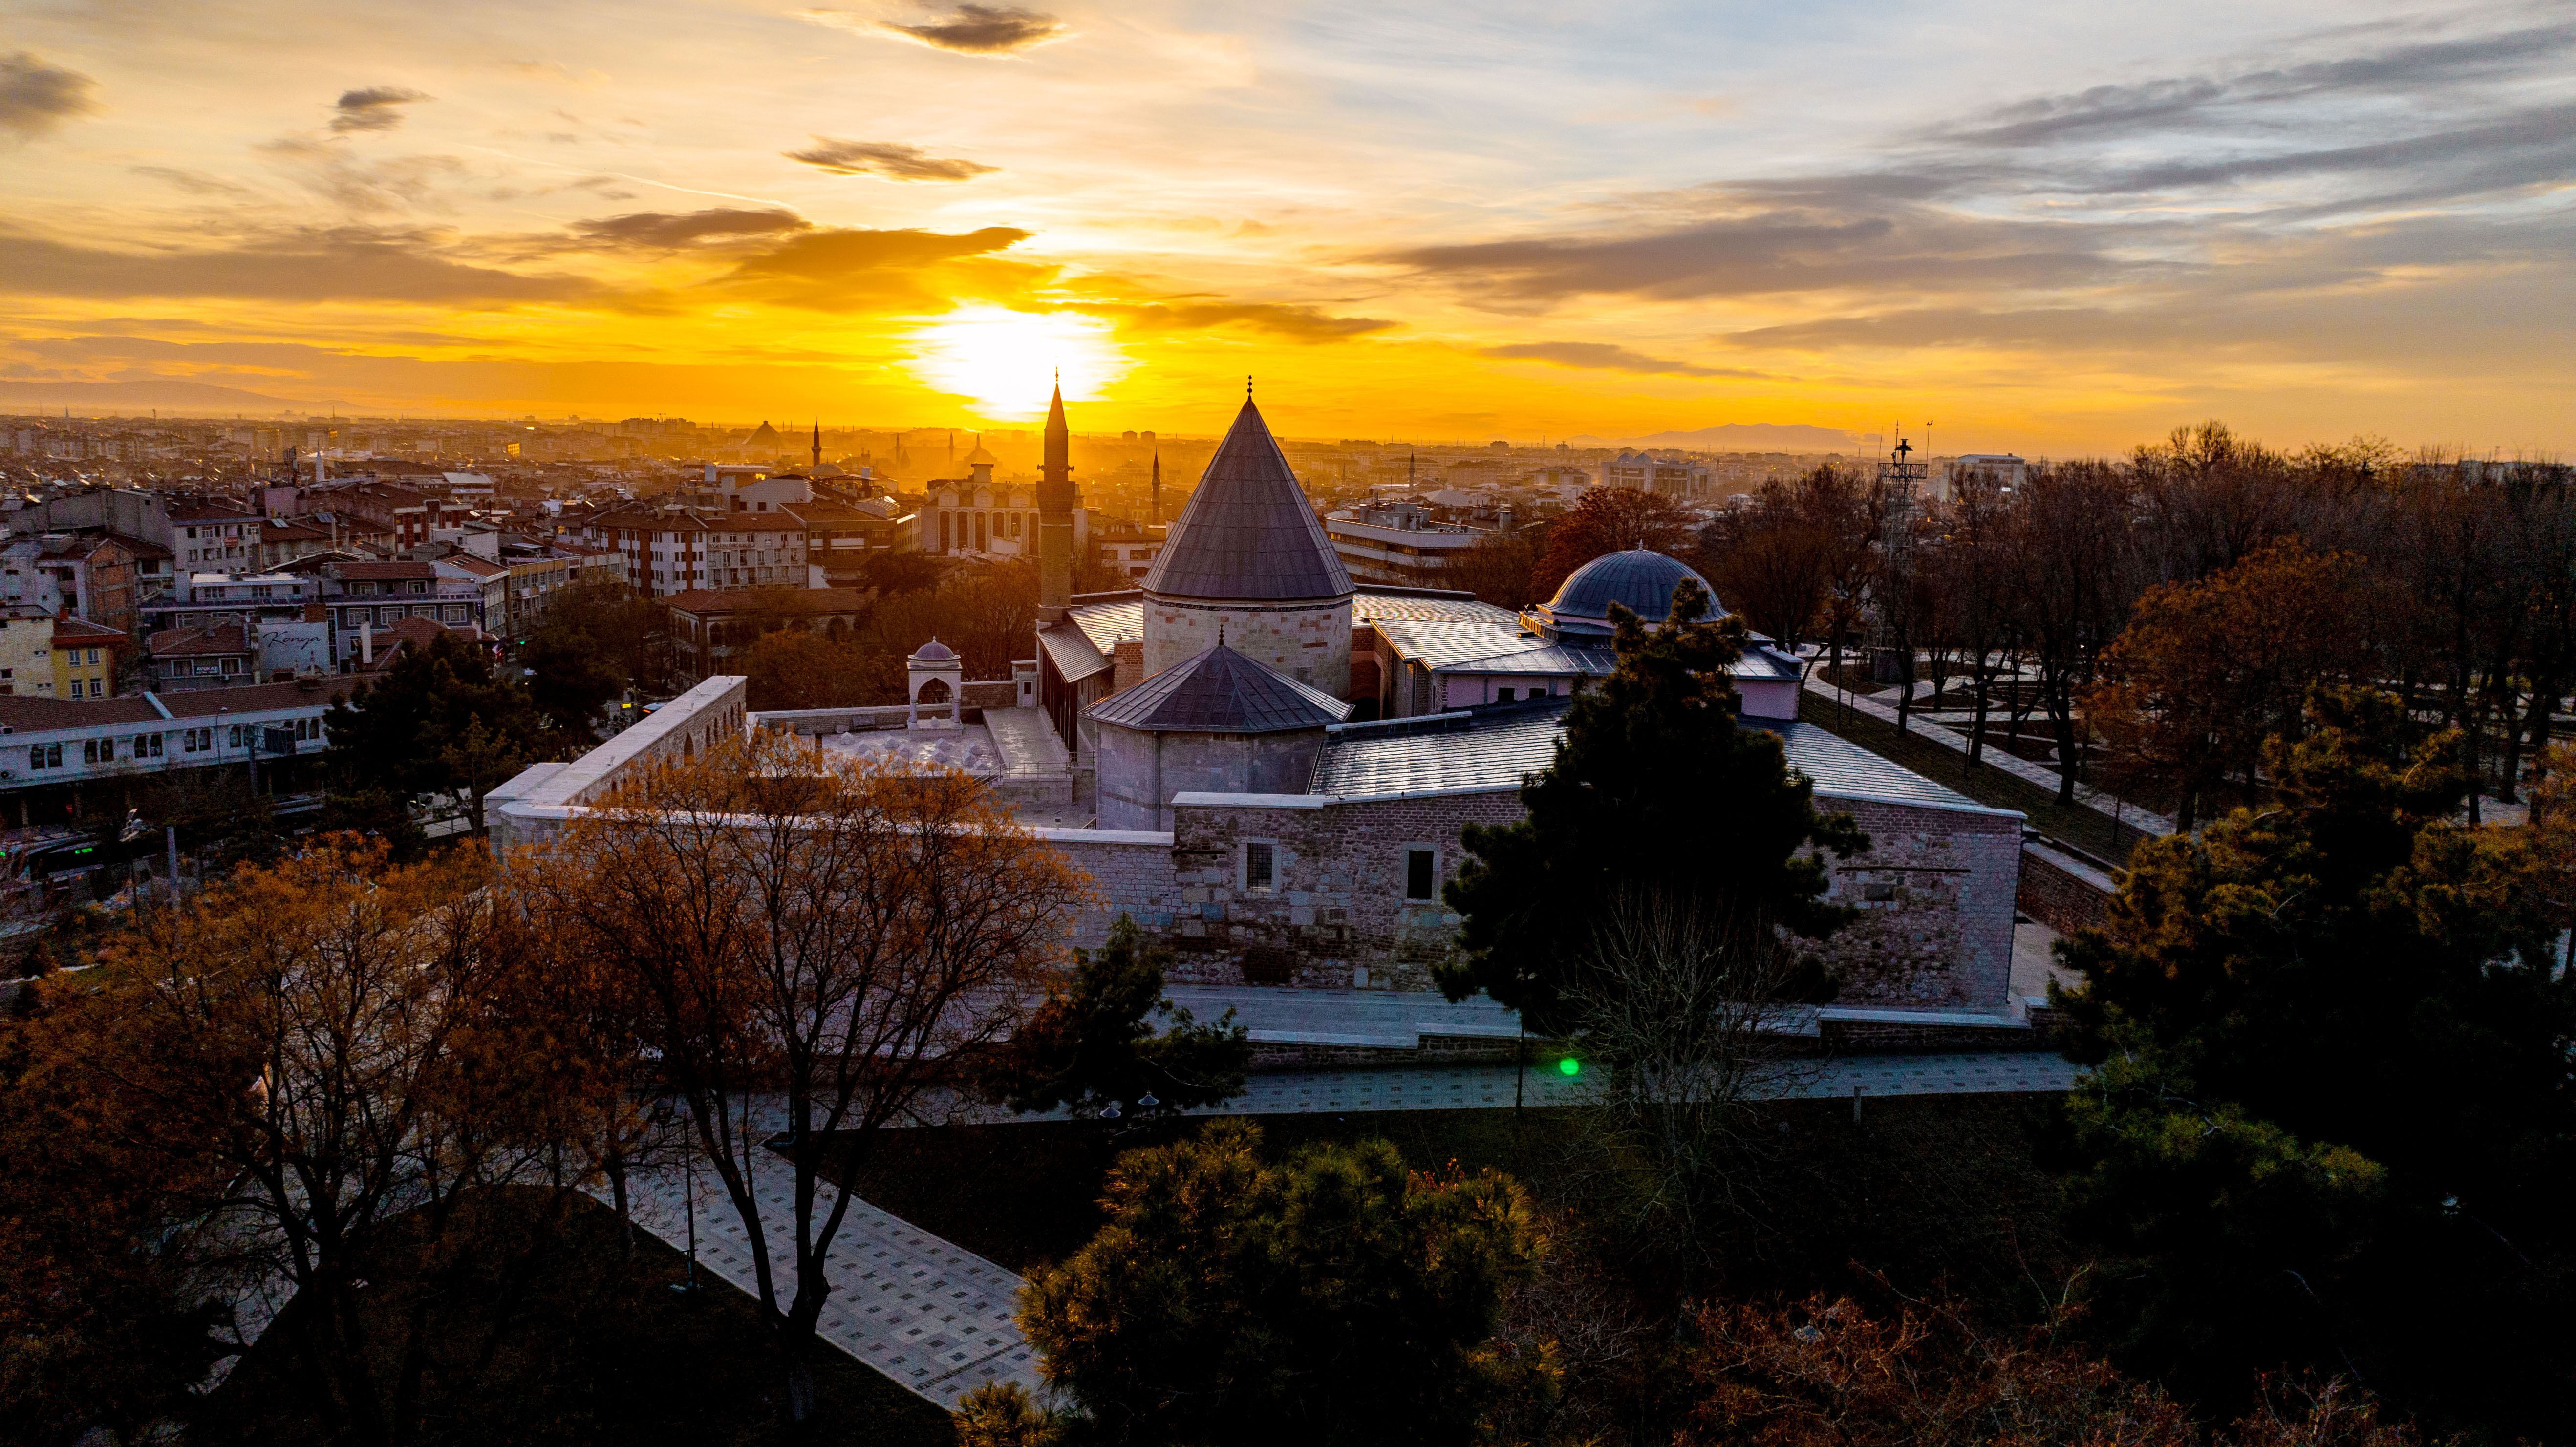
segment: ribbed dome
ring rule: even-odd
[[[1707,581],[1681,561],[1648,549],[1631,549],[1594,559],[1571,574],[1547,606],[1556,615],[1607,618],[1610,603],[1622,604],[1648,623],[1661,622],[1669,613],[1674,590],[1685,577],[1708,589]]]
[[[957,657],[953,650],[937,641],[935,637],[910,656],[909,661],[927,663],[942,663],[955,661]]]

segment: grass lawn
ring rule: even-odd
[[[2054,792],[1996,768],[1963,769],[1963,753],[1908,733],[1900,735],[1895,726],[1855,710],[1840,711],[1832,699],[1801,693],[1801,720],[1816,724],[1987,806],[2021,811],[2039,830],[2118,862],[2125,862],[2133,846],[2147,835],[2124,821],[2115,829],[2112,817],[2086,805],[2059,805]]]
[[[1947,1288],[2007,1318],[2028,1315],[2065,1265],[2066,1249],[2054,1224],[2055,1187],[2032,1161],[2030,1126],[2045,1106],[2042,1097],[1999,1095],[1873,1099],[1855,1126],[1847,1102],[1784,1102],[1768,1108],[1765,1156],[1739,1177],[1746,1209],[1709,1254],[1724,1265],[1698,1288],[1745,1295],[1843,1289],[1857,1281],[1854,1265],[1883,1272],[1905,1291]],[[1114,1137],[1098,1125],[1057,1122],[886,1131],[856,1170],[835,1171],[880,1207],[1022,1274],[1071,1254],[1098,1230],[1100,1182],[1118,1152],[1195,1133],[1197,1121],[1163,1122]],[[1259,1116],[1267,1149],[1282,1155],[1307,1141],[1388,1138],[1416,1169],[1495,1166],[1528,1182],[1543,1198],[1606,1225],[1618,1206],[1591,1189],[1567,1184],[1587,1174],[1569,1112],[1452,1110]],[[1637,1260],[1625,1274],[1653,1276],[1677,1293],[1685,1284],[1661,1263]]]
[[[381,1379],[391,1381],[403,1315],[418,1304],[430,1306],[423,1442],[446,1444],[766,1444],[791,1440],[777,1418],[778,1381],[767,1333],[752,1298],[705,1274],[694,1295],[668,1289],[685,1275],[685,1256],[639,1231],[637,1262],[623,1263],[617,1218],[608,1208],[576,1194],[550,1212],[550,1191],[519,1189],[492,1193],[466,1209],[474,1264],[444,1290],[425,1280],[419,1252],[397,1224],[368,1265],[368,1327],[385,1351]],[[905,1447],[945,1447],[954,1441],[949,1415],[826,1345],[815,1357],[821,1409],[811,1440]],[[330,1440],[300,1395],[283,1319],[239,1365],[212,1401],[200,1442],[279,1444],[288,1447]]]

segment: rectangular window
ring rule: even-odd
[[[1495,696],[1497,702],[1510,702],[1516,700],[1516,689],[1511,687],[1497,688]]]
[[[97,665],[101,663],[101,651],[97,648],[89,648],[87,652],[87,663],[91,665]]]
[[[46,768],[62,768],[62,745],[57,743],[46,746]]]
[[[45,747],[41,745],[30,746],[28,760],[30,770],[42,770],[45,766]]]
[[[225,675],[232,675],[240,672],[241,660],[228,657],[221,660],[221,672]]]
[[[1275,848],[1272,843],[1255,841],[1244,843],[1243,864],[1244,889],[1265,890],[1274,887],[1275,869]]]
[[[1437,861],[1436,850],[1432,848],[1408,848],[1405,852],[1406,880],[1405,897],[1408,902],[1428,902],[1434,900],[1437,880]]]
[[[103,680],[94,678],[89,681],[89,696],[94,699],[103,697]]]
[[[99,742],[95,740],[85,740],[83,744],[83,761],[85,765],[95,765],[100,762],[99,753]],[[109,743],[110,757],[112,759],[113,744]]]
[[[154,757],[165,757],[165,747],[166,735],[155,734],[148,736],[150,754]]]

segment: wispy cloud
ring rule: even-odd
[[[32,53],[21,51],[0,58],[0,130],[27,141],[56,129],[67,120],[98,110],[93,79],[81,73],[50,65]]]
[[[1481,355],[1502,359],[1542,361],[1568,367],[1616,371],[1637,374],[1697,377],[1766,378],[1773,374],[1743,369],[1710,367],[1677,360],[1653,357],[1615,344],[1572,342],[1539,342],[1500,345],[1481,349]]]
[[[0,272],[21,293],[93,298],[210,297],[297,301],[349,300],[455,305],[577,300],[595,296],[600,288],[582,279],[556,275],[526,275],[456,262],[439,254],[436,234],[359,228],[288,230],[223,246],[192,250],[117,251],[30,236],[0,234]]]
[[[345,91],[334,104],[330,129],[336,134],[390,131],[400,126],[404,118],[402,107],[433,99],[425,93],[400,87],[378,86]]]
[[[964,3],[946,13],[911,23],[843,10],[810,10],[801,13],[816,23],[904,40],[932,48],[967,55],[997,57],[1016,55],[1071,35],[1070,27],[1056,16],[1020,7]]]
[[[711,208],[687,213],[633,213],[575,223],[571,230],[574,240],[585,246],[680,250],[704,245],[751,241],[811,229],[812,223],[788,209]]]
[[[811,148],[783,153],[787,158],[836,174],[880,176],[896,180],[960,182],[997,171],[997,167],[963,159],[935,157],[908,143],[866,142],[815,136]]]
[[[1401,323],[1388,319],[1333,315],[1313,305],[1205,300],[1159,302],[1097,302],[1073,304],[1066,309],[1117,320],[1134,329],[1149,332],[1199,331],[1238,326],[1290,341],[1310,344],[1340,341],[1394,329]]]

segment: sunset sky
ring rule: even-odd
[[[2576,6],[2170,0],[2152,5],[1766,3],[870,5],[823,9],[730,0],[541,5],[0,0],[0,404],[260,413],[278,404],[454,414],[631,415],[925,427],[1027,422],[1059,367],[1082,429],[1219,430],[1251,373],[1275,426],[1303,437],[1618,438],[1734,422],[1867,431],[1934,419],[1938,449],[2111,450],[2211,415],[2281,445],[2354,436],[2564,456],[2575,451]]]

